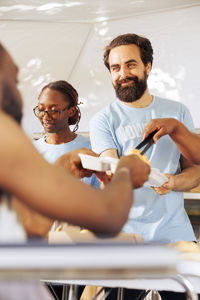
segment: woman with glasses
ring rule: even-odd
[[[81,135],[76,133],[81,115],[79,107],[77,91],[68,82],[60,80],[58,81],[52,82],[43,87],[38,98],[38,105],[33,110],[35,115],[40,121],[44,129],[45,133],[43,137],[33,142],[34,145],[37,149],[49,163],[54,164],[58,158],[70,151],[81,148],[91,148],[89,139]],[[18,212],[21,221],[26,229],[29,236],[46,236],[50,229],[55,229],[56,225],[53,220],[44,217],[39,214],[32,211],[26,207],[20,202],[16,200],[15,203],[15,207]],[[84,177],[82,180],[86,183],[98,188],[101,186],[94,173],[91,177]],[[85,176],[90,176],[90,170],[87,175],[85,171]],[[71,124],[75,127],[71,130],[70,128]]]
[[[41,123],[44,129],[45,133],[43,137],[33,142],[38,151],[40,152],[47,161],[53,164],[62,155],[73,150],[84,147],[90,149],[91,147],[89,138],[76,133],[81,116],[81,113],[79,107],[78,94],[75,88],[66,81],[61,80],[52,82],[44,86],[41,91],[38,98],[38,105],[33,110],[35,115]],[[95,175],[94,174],[90,177],[84,177],[83,181],[98,188],[101,186]],[[70,128],[71,125],[75,125],[73,129]]]
[[[34,113],[41,123],[45,131],[45,135],[33,143],[38,150],[50,163],[54,163],[60,156],[75,149],[84,147],[90,149],[90,142],[88,138],[76,133],[81,115],[79,107],[77,91],[66,81],[61,80],[59,81],[52,82],[42,88],[38,98],[38,105],[34,109]],[[94,182],[95,176],[88,182],[98,186],[97,180]],[[74,125],[73,131],[69,126]],[[84,179],[84,181],[88,181],[88,179]]]
[[[51,163],[55,163],[58,158],[64,154],[78,148],[91,148],[89,139],[81,135],[76,133],[81,115],[78,100],[78,94],[71,84],[65,81],[62,80],[58,81],[52,82],[43,87],[38,98],[38,105],[33,110],[35,115],[40,121],[45,131],[45,135],[37,141],[33,142],[38,151],[43,155],[45,159]],[[85,177],[83,181],[94,186],[99,187],[100,183],[94,174],[89,178]],[[57,285],[53,287],[55,293],[61,298],[62,293],[62,286]],[[50,224],[53,224],[47,220],[44,227],[48,229]],[[79,288],[79,298],[82,292],[83,288]],[[51,230],[55,229],[57,221],[55,222]],[[75,127],[71,130],[70,128],[71,124]]]

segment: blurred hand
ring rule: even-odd
[[[165,174],[167,173],[163,174],[168,178],[168,181],[163,184],[162,186],[158,187],[152,187],[153,190],[160,195],[164,195],[172,191],[174,187],[174,176],[169,174]]]
[[[164,118],[162,119],[152,119],[145,127],[143,133],[143,139],[144,139],[152,132],[156,130],[157,130],[157,132],[153,137],[154,143],[156,143],[159,138],[165,135],[170,134],[175,130],[178,124],[178,122],[176,119],[170,118]]]
[[[150,171],[150,166],[139,158],[138,156],[134,155],[126,155],[128,156],[123,156],[121,157],[117,166],[117,170],[124,167],[129,169],[131,172],[132,182],[133,188],[137,188],[142,187],[144,183],[148,180],[148,178]]]
[[[75,150],[74,150],[67,153],[58,158],[55,164],[63,167],[64,168],[72,174],[79,178],[88,177],[89,177],[92,175],[93,171],[91,170],[85,169],[82,167],[81,160],[78,154],[79,153],[85,154],[97,157],[99,156],[94,152],[91,150],[84,148],[80,148]]]
[[[104,185],[108,184],[111,180],[113,175],[110,171],[103,172],[95,171],[95,174],[98,179],[100,182],[100,183]]]

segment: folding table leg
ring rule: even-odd
[[[63,284],[62,296],[62,300],[68,300],[69,296],[69,294],[70,286],[67,284]]]
[[[186,292],[187,296],[187,300],[198,300],[198,296],[194,291],[194,289],[192,285],[188,279],[187,279],[183,276],[179,274],[176,274],[178,275],[172,277],[173,279],[183,286]]]
[[[117,300],[123,300],[124,298],[124,289],[122,288],[118,288]]]
[[[142,300],[152,291],[150,290],[145,290],[147,291],[142,291],[138,296],[136,299],[137,300]]]
[[[107,289],[103,296],[99,299],[101,300],[105,300],[109,294],[110,294],[113,289],[114,288],[109,288],[111,289]],[[96,300],[98,297],[98,295],[99,297],[102,292],[103,290],[104,292],[104,287],[102,287],[92,299],[92,300]]]
[[[62,300],[77,300],[78,290],[78,286],[76,285],[63,285],[63,287]]]

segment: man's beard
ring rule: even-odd
[[[2,109],[3,111],[12,117],[19,123],[21,123],[22,115],[22,110],[19,102],[15,95],[12,92],[9,87],[5,84],[4,88],[3,89]]]
[[[147,87],[147,76],[146,72],[144,72],[144,76],[143,78],[139,80],[137,76],[132,77],[128,77],[125,79],[120,81],[120,83],[116,83],[116,86],[114,86],[116,94],[116,95],[121,101],[129,103],[136,101],[141,98],[145,91]],[[130,84],[124,87],[121,84],[129,81],[133,81]]]

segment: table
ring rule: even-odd
[[[184,205],[186,210],[189,217],[195,233],[195,235],[198,241],[200,241],[200,193],[198,192],[187,192],[185,193],[184,194]]]
[[[156,275],[158,274],[153,273],[149,276],[141,276],[141,274],[135,276],[136,279],[130,279],[100,280],[71,280],[53,281],[53,283],[59,283],[64,285],[68,284],[72,288],[77,285],[82,285],[101,286],[113,288],[120,287],[122,288],[146,290],[154,290],[163,291],[161,290],[180,292],[187,292],[189,299],[197,299],[197,296],[193,293],[200,293],[200,262],[184,261],[178,261],[176,268],[176,274],[167,274],[167,273]],[[190,294],[192,290],[192,295]]]
[[[197,298],[192,285],[190,281],[185,277],[186,273],[180,271],[181,266],[180,255],[175,249],[161,245],[155,244],[111,243],[102,242],[104,243],[83,243],[74,245],[70,244],[60,245],[50,245],[42,243],[38,243],[18,245],[0,245],[0,280],[18,279],[25,280],[37,278],[52,282],[57,280],[66,284],[84,284],[138,288],[142,282],[143,286],[149,286],[168,280],[176,284],[175,291],[177,288],[177,282],[188,295],[188,299],[196,300]]]
[[[182,193],[184,194],[184,199],[187,200],[191,200],[189,199],[194,200],[195,200],[199,201],[200,199],[200,193],[186,192]]]

